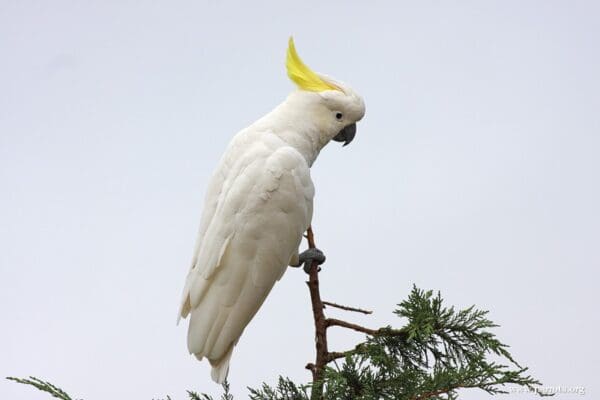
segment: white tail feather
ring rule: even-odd
[[[221,384],[224,382],[227,377],[229,370],[229,365],[234,345],[232,344],[230,348],[224,357],[215,364],[211,361],[212,368],[211,373],[211,377],[216,383]]]

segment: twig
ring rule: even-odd
[[[373,311],[357,308],[341,305],[334,303],[326,301],[322,301],[323,304],[329,306],[341,309],[343,310],[356,312],[366,314],[371,314],[374,312]]]
[[[349,351],[341,352],[330,352],[328,355],[328,363],[338,359],[346,358],[348,356],[354,355],[356,351],[358,350],[354,349]]]
[[[330,318],[326,319],[326,326],[329,327],[333,326],[337,326],[353,330],[367,334],[373,336],[379,336],[383,335],[390,336],[401,336],[408,337],[408,333],[404,330],[392,329],[388,328],[372,329],[368,328],[341,320]]]
[[[379,330],[374,330],[369,328],[363,327],[359,325],[336,319],[328,318],[326,322],[327,327],[333,326],[337,326],[353,330],[360,332],[365,333],[372,336],[379,334]]]

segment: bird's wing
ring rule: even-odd
[[[234,137],[220,161],[218,166],[211,178],[205,196],[203,209],[191,264],[183,291],[183,298],[178,313],[177,323],[191,312],[189,300],[190,284],[195,280],[194,276],[203,274],[210,275],[211,271],[216,265],[209,262],[199,262],[199,257],[201,253],[206,257],[208,251],[216,246],[204,245],[211,237],[205,239],[206,233],[215,218],[217,207],[224,201],[231,186],[251,161],[252,157],[259,158],[260,149],[246,151],[246,155],[242,157],[244,150],[252,147],[252,138],[243,131]],[[205,250],[201,251],[203,244]],[[226,244],[222,242],[221,247]],[[217,238],[213,237],[213,242]]]
[[[285,271],[291,258],[295,254],[312,217],[312,201],[314,190],[306,160],[292,147],[281,147],[273,151],[266,149],[264,144],[257,144],[255,149],[250,149],[231,169],[231,177],[224,180],[214,208],[214,214],[205,229],[194,264],[188,276],[185,288],[181,315],[185,317],[191,311],[191,317],[188,335],[188,349],[199,358],[207,357],[213,366],[213,379],[224,380],[231,351],[246,326],[256,313],[275,283]],[[262,156],[266,151],[270,156]]]

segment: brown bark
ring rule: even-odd
[[[328,351],[326,329],[326,320],[323,309],[324,307],[320,295],[319,286],[318,271],[319,267],[317,263],[313,262],[309,270],[309,280],[307,283],[309,288],[315,327],[315,338],[316,358],[314,364],[309,364],[305,367],[311,370],[313,378],[313,384],[311,392],[311,400],[321,400],[323,395],[323,386],[322,381],[324,368],[328,361]],[[311,228],[309,226],[306,237],[308,242],[309,248],[315,248],[314,236]]]
[[[329,352],[327,340],[327,329],[332,326],[338,326],[344,328],[353,330],[373,336],[382,334],[403,335],[407,333],[400,331],[396,331],[388,329],[382,329],[374,330],[344,321],[336,319],[326,318],[324,312],[325,304],[345,310],[368,314],[372,313],[370,311],[322,301],[320,294],[319,281],[319,265],[314,261],[309,269],[309,279],[307,283],[309,288],[315,328],[315,346],[316,352],[315,361],[308,364],[304,367],[312,372],[312,378],[311,400],[323,400],[323,377],[325,368],[328,363],[354,353],[356,349],[344,352]],[[309,248],[316,248],[312,227],[308,227],[306,237]]]
[[[326,301],[321,302],[326,306],[328,306],[348,311],[351,311],[366,314],[370,314],[374,313],[372,311],[359,308],[357,308],[341,305],[334,303]]]

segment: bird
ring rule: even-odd
[[[323,147],[332,141],[342,142],[345,147],[356,137],[356,124],[365,114],[365,100],[348,85],[312,70],[298,56],[293,37],[289,37],[285,61],[287,74],[296,87],[283,101],[270,112],[235,135],[226,149],[208,184],[196,242],[190,268],[185,281],[178,319],[190,317],[187,339],[188,352],[200,360],[207,358],[212,368],[211,377],[217,383],[223,383],[227,377],[232,353],[246,327],[257,312],[274,286],[288,268],[325,262],[325,255],[318,249],[309,249],[301,253],[299,249],[304,234],[311,224],[315,189],[311,180],[310,169]]]

